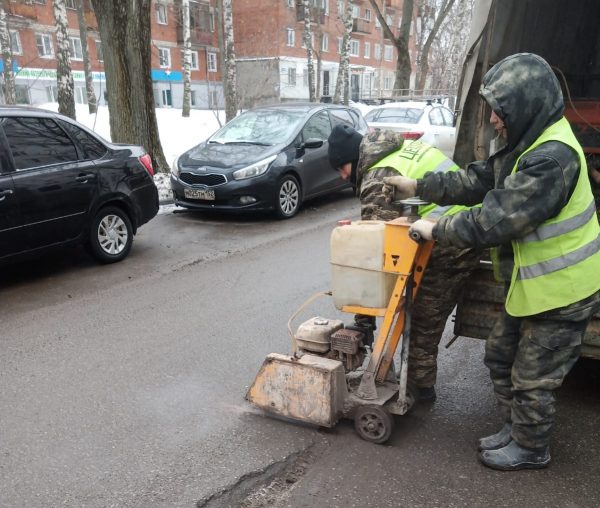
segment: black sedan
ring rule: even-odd
[[[360,111],[345,106],[316,103],[285,103],[252,109],[236,117],[205,141],[181,155],[172,164],[171,182],[175,203],[180,206],[195,209],[235,211],[274,210],[279,218],[290,218],[297,213],[303,201],[321,195],[338,191],[349,187],[329,165],[327,154],[327,139],[334,125],[341,123],[349,124],[363,134],[368,130]]]
[[[17,259],[52,248],[83,242],[94,257],[105,264],[120,261],[129,253],[136,230],[158,213],[158,193],[152,177],[153,171],[150,157],[141,147],[108,143],[81,125],[64,116],[44,110],[24,107],[0,107],[0,262]]]

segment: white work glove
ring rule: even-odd
[[[397,176],[385,177],[383,180],[384,185],[382,191],[388,203],[396,199],[407,199],[416,195],[417,181],[413,179],[399,175]]]
[[[421,239],[426,240],[433,240],[433,229],[437,223],[435,221],[424,219],[419,219],[412,224],[409,229],[409,235],[417,232]]]

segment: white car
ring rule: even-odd
[[[402,133],[406,139],[419,139],[434,146],[439,149],[449,158],[453,156],[455,141],[454,115],[451,110],[438,103],[406,101],[408,102],[397,102],[385,104],[374,108],[364,116],[370,129],[386,129]]]

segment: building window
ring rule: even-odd
[[[50,35],[46,34],[36,34],[36,44],[39,56],[45,58],[50,58],[53,56],[53,52],[52,41]]]
[[[308,86],[308,68],[306,67],[304,67],[303,72],[303,84],[304,86]]]
[[[210,90],[208,93],[208,103],[210,108],[217,108],[219,104],[218,103],[218,94],[216,90]]]
[[[101,41],[97,40],[95,42],[96,46],[96,50],[97,60],[101,62],[104,60],[103,55],[103,47]]]
[[[162,68],[170,68],[171,66],[171,58],[170,49],[168,48],[158,48],[159,62],[159,66]]]
[[[217,72],[217,60],[216,53],[212,52],[208,52],[207,55],[207,68],[208,72]]]
[[[393,86],[394,80],[394,75],[389,73],[385,75],[384,80],[384,89],[387,90],[391,90]]]
[[[377,43],[376,43],[374,47],[374,58],[378,60],[381,59],[381,45]]]
[[[198,52],[196,51],[191,51],[190,53],[191,57],[190,62],[191,63],[190,68],[192,70],[199,70],[198,57]],[[184,57],[184,53],[182,50],[181,53],[182,68],[183,70]]]
[[[29,94],[29,87],[25,85],[17,85],[15,86],[16,98],[16,103],[19,104],[30,104],[31,102]]]
[[[295,5],[295,0],[287,0],[287,3],[288,7],[294,7]]]
[[[369,21],[372,19],[371,14],[371,10],[369,9],[365,9],[364,18],[365,19]]]
[[[58,100],[57,85],[48,85],[47,87],[46,85],[47,102],[58,102]]]
[[[359,55],[359,41],[355,40],[351,40],[350,43],[350,56],[358,57]]]
[[[390,45],[385,45],[384,52],[384,60],[388,61],[392,61],[393,53],[393,47]]]
[[[311,48],[314,48],[314,33],[311,33]],[[302,44],[301,47],[305,49],[306,49],[306,45],[303,36],[302,40]]]
[[[324,34],[322,35],[321,44],[321,50],[325,52],[329,51],[328,50],[328,34]]]
[[[87,104],[87,95],[85,87],[76,86],[74,89],[75,101],[78,104]]]
[[[295,33],[294,29],[288,28],[287,31],[287,46],[289,47],[293,47],[295,44]]]
[[[211,32],[214,32],[215,30],[215,17],[213,12],[212,11],[209,15],[209,28]]]
[[[162,105],[164,106],[171,107],[172,105],[172,95],[171,90],[167,89],[163,89],[161,92],[162,100]]]
[[[75,0],[66,0],[65,3],[67,9],[77,10],[76,9]]]
[[[388,14],[385,19],[386,19],[386,22],[389,28],[390,27],[393,25],[393,20],[392,16]]]
[[[22,54],[22,46],[21,44],[19,32],[15,31],[11,31],[10,33],[11,43],[11,50],[13,55],[18,55]]]
[[[156,4],[156,9],[157,23],[162,25],[166,25],[167,23],[167,9],[166,5],[159,3]]]
[[[197,95],[195,90],[190,90],[190,105],[192,106],[196,106],[196,95]]]
[[[69,52],[71,59],[76,60],[83,60],[82,46],[80,38],[76,37],[69,37]]]
[[[289,67],[287,71],[288,81],[288,85],[293,86],[297,85],[296,84],[296,68],[292,67]]]
[[[359,18],[360,14],[360,7],[355,5],[353,5],[352,8],[352,18]]]
[[[365,42],[364,45],[364,58],[370,58],[370,44],[369,42]]]
[[[342,53],[343,45],[343,39],[342,37],[338,37],[338,53],[340,54]]]

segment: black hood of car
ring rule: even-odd
[[[202,167],[209,167],[212,169],[221,169],[225,171],[236,170],[252,164],[279,152],[286,146],[284,145],[275,145],[271,146],[259,145],[248,143],[229,143],[225,144],[217,143],[204,142],[186,152],[179,157],[179,167],[187,169],[192,169]]]

